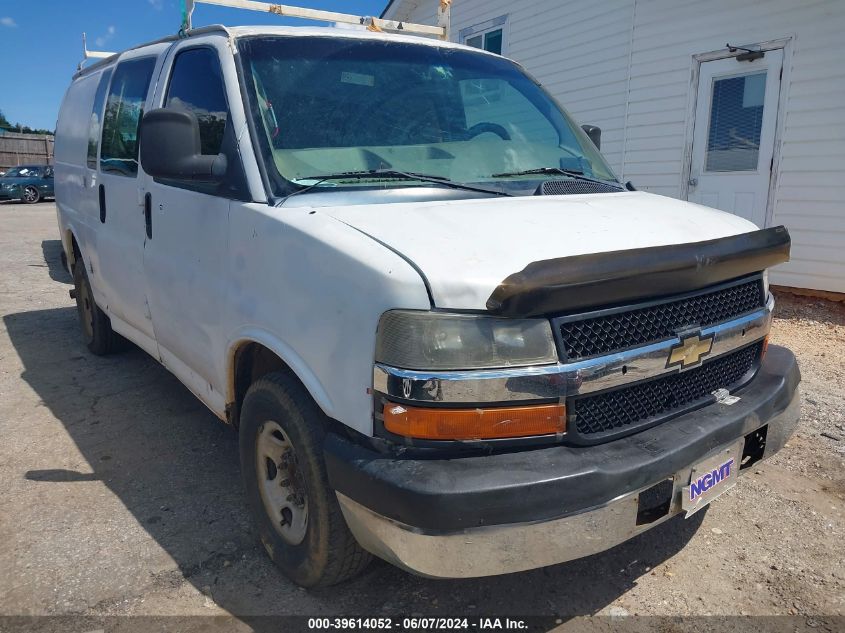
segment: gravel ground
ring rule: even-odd
[[[796,435],[779,455],[755,469],[705,513],[672,521],[605,553],[570,563],[508,576],[466,581],[435,581],[417,578],[378,561],[360,578],[329,590],[302,591],[277,574],[259,546],[240,491],[235,434],[219,422],[170,374],[137,349],[107,359],[90,356],[79,340],[74,306],[68,296],[70,279],[60,266],[54,206],[46,202],[33,207],[0,203],[0,422],[0,615],[190,615],[347,614],[376,615],[532,614],[565,617],[588,614],[718,615],[845,615],[845,463],[845,305],[779,294],[773,341],[794,349],[802,368],[804,415]]]

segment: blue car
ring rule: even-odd
[[[11,168],[0,177],[0,200],[19,200],[28,204],[35,203],[44,198],[54,198],[54,178],[53,167],[48,165],[23,165]]]

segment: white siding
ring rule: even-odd
[[[792,261],[773,272],[772,281],[781,285],[845,292],[845,107],[845,68],[841,61],[845,52],[845,3],[834,1],[761,0],[738,3],[728,0],[711,0],[703,12],[701,3],[672,0],[639,0],[636,7],[631,56],[628,131],[624,160],[624,176],[654,192],[678,197],[681,191],[683,155],[686,143],[686,115],[693,55],[723,48],[726,43],[752,43],[792,36],[791,59],[787,59],[782,89],[786,93],[780,161],[770,225],[786,224],[793,238]],[[643,111],[660,113],[652,120]]]
[[[845,63],[845,3],[840,0],[748,0],[740,4],[732,0],[618,0],[602,2],[540,0],[516,3],[503,0],[455,0],[452,19],[453,38],[464,28],[508,13],[507,55],[524,64],[581,122],[599,125],[603,131],[603,152],[619,175],[645,190],[674,197],[680,196],[684,155],[688,137],[688,107],[694,55],[724,48],[726,42],[745,44],[792,37],[782,89],[785,93],[779,163],[770,225],[786,224],[793,238],[792,261],[773,272],[772,283],[845,293]],[[388,16],[414,21],[433,22],[437,0],[395,0]]]
[[[515,3],[511,0],[454,0],[451,29],[455,41],[462,29],[505,15],[509,17],[505,27],[506,55],[522,64],[560,101],[579,123],[598,125],[602,130],[602,152],[618,173],[622,166],[625,105],[627,85],[628,49],[630,42],[633,0],[604,0],[598,4],[578,1],[542,0]],[[437,0],[395,0],[385,17],[420,23],[435,23]]]

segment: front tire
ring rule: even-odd
[[[22,202],[26,204],[32,204],[36,203],[41,199],[41,195],[39,191],[35,186],[30,185],[25,187],[22,193]]]
[[[259,536],[269,556],[286,576],[301,587],[331,586],[359,574],[371,560],[371,555],[361,548],[347,527],[334,492],[329,486],[322,450],[324,416],[302,385],[290,374],[271,372],[258,380],[247,390],[240,417],[240,454],[242,474],[248,500],[257,522]]]
[[[114,351],[118,348],[118,335],[112,330],[109,318],[95,303],[84,261],[79,257],[73,267],[73,276],[77,309],[84,341],[90,352],[99,356],[107,355]]]

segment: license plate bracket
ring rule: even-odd
[[[743,438],[692,466],[689,484],[682,489],[682,508],[685,512],[685,517],[689,517],[734,486],[738,479],[740,464],[744,442]]]

